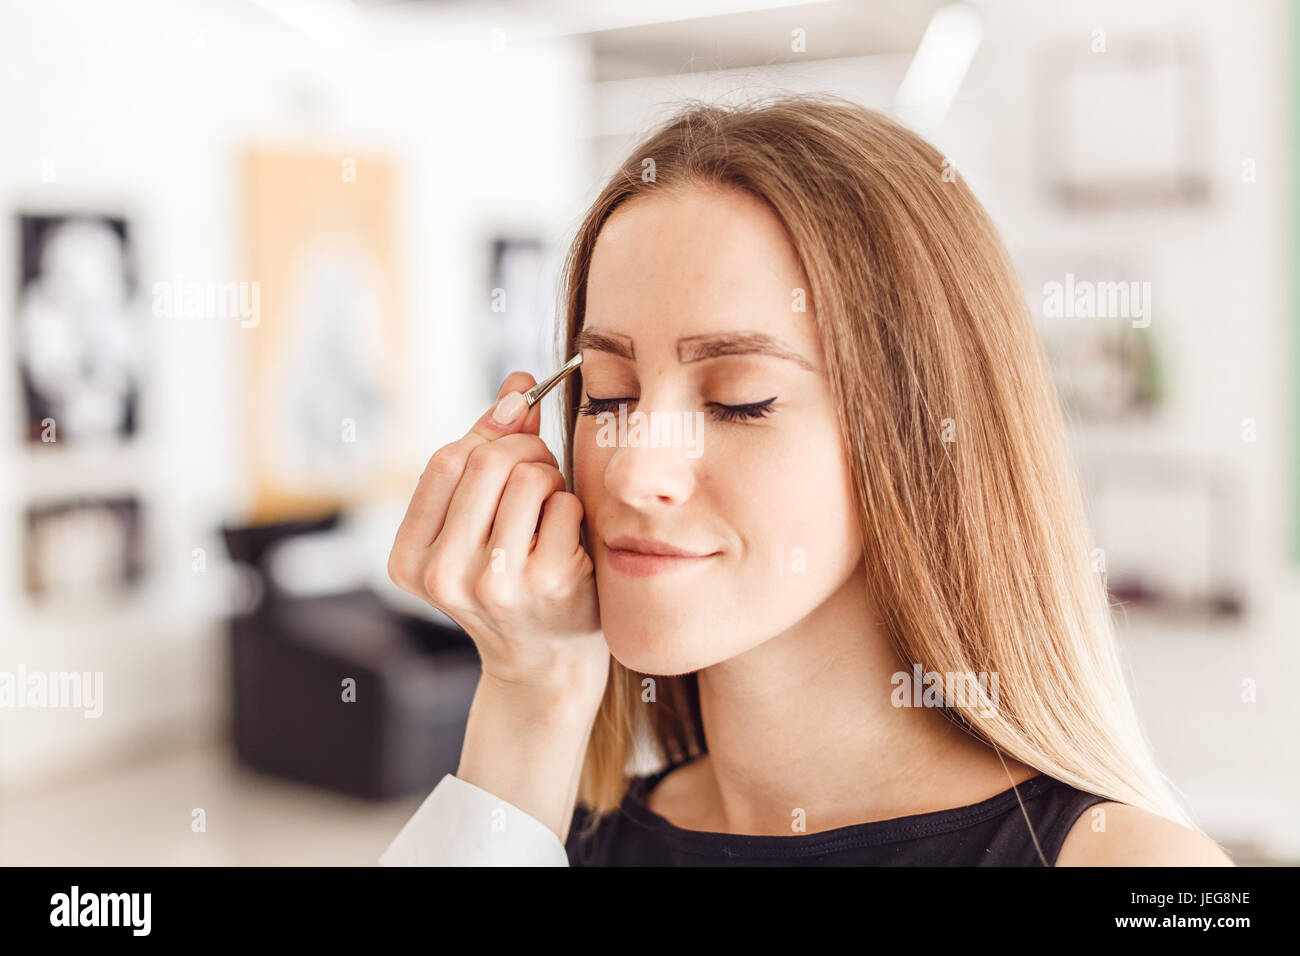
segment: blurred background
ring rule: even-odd
[[[0,864],[371,864],[443,773],[454,772],[478,660],[463,633],[387,581],[386,557],[408,496],[433,449],[463,434],[512,368],[549,372],[559,263],[586,208],[626,149],[684,98],[737,101],[780,91],[831,91],[895,115],[933,142],[991,212],[1014,258],[1065,398],[1098,546],[1093,559],[1114,594],[1126,668],[1157,756],[1204,829],[1247,865],[1300,861],[1300,695],[1285,686],[1300,670],[1300,488],[1295,326],[1296,10],[1281,0],[770,2],[735,0],[444,2],[437,0],[8,0],[0,12],[0,315],[10,352],[0,369]]]

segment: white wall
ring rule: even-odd
[[[301,34],[247,0],[28,0],[6,4],[0,33],[0,257],[0,301],[11,324],[17,263],[15,214],[21,210],[112,209],[127,215],[134,230],[144,290],[163,279],[243,280],[238,157],[246,146],[304,147],[339,156],[386,154],[397,163],[399,248],[409,333],[411,433],[405,438],[413,483],[433,449],[461,433],[486,404],[472,319],[486,308],[486,239],[497,228],[535,231],[560,245],[571,228],[588,175],[580,145],[582,86],[590,73],[585,46],[560,38],[542,44],[493,46],[492,24],[432,5],[369,11],[370,25],[324,43]],[[17,438],[21,393],[13,362],[0,362],[0,390],[10,422],[0,434],[0,667],[104,672],[105,714],[95,721],[75,711],[0,711],[0,789],[14,789],[112,760],[157,738],[186,739],[215,732],[229,706],[223,625],[230,582],[222,572],[218,523],[242,521],[249,498],[244,465],[245,422],[240,399],[246,330],[237,322],[151,318],[153,355],[138,438],[123,450],[26,448]],[[28,499],[97,490],[138,491],[147,509],[149,580],[142,595],[110,607],[35,607],[22,592],[20,520]],[[364,531],[359,562],[386,588],[385,557],[405,501],[379,502]],[[209,573],[190,570],[194,547],[207,550]]]
[[[1121,637],[1142,717],[1162,765],[1201,825],[1218,838],[1252,841],[1293,858],[1300,853],[1300,753],[1292,742],[1300,721],[1300,702],[1283,678],[1300,664],[1294,621],[1300,602],[1300,576],[1287,557],[1294,499],[1294,349],[1289,330],[1294,324],[1288,265],[1291,254],[1290,183],[1297,167],[1288,143],[1293,111],[1290,72],[1294,35],[1288,7],[1280,2],[1229,4],[1206,0],[1129,3],[1094,0],[1085,5],[1016,0],[983,6],[994,45],[979,59],[969,95],[987,104],[1009,101],[1034,78],[1026,58],[1041,40],[1066,35],[1085,41],[1099,27],[1112,38],[1186,28],[1198,37],[1207,57],[1209,100],[1198,105],[1210,122],[1211,203],[1204,208],[1066,216],[1042,200],[1028,166],[1034,145],[1026,110],[1003,110],[984,147],[989,166],[977,172],[988,188],[982,194],[1015,252],[1042,245],[1103,245],[1149,263],[1161,307],[1151,320],[1170,353],[1175,384],[1167,419],[1158,427],[1111,432],[1082,428],[1075,441],[1083,465],[1127,449],[1160,447],[1219,464],[1245,491],[1236,524],[1244,546],[1239,558],[1249,607],[1241,626],[1162,622],[1146,614],[1120,618]],[[1257,421],[1256,441],[1242,442],[1242,419]],[[1258,702],[1242,702],[1244,680],[1258,683]],[[1242,180],[1244,158],[1256,160],[1257,182]],[[1179,538],[1188,529],[1151,527],[1144,532]]]

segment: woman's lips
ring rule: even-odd
[[[701,565],[716,556],[717,552],[708,553],[694,552],[656,540],[619,537],[607,543],[609,565],[613,570],[635,577],[647,577]]]
[[[608,560],[611,567],[616,571],[636,577],[647,577],[702,564],[711,559],[714,555],[689,557],[662,555],[611,549],[608,553]]]

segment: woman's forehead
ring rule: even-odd
[[[700,291],[714,287],[734,296],[755,289],[755,279],[770,276],[785,288],[802,279],[803,270],[782,221],[768,204],[743,191],[680,187],[661,194],[640,195],[618,207],[602,227],[594,245],[588,278],[589,294],[598,296],[607,284],[623,285],[639,279],[671,294],[680,294],[684,285]]]

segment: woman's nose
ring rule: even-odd
[[[657,447],[637,442],[631,436],[624,444],[620,435],[620,443],[608,461],[605,471],[605,484],[608,491],[627,505],[635,507],[651,507],[657,504],[670,506],[681,504],[689,499],[695,487],[695,469],[698,459],[689,457],[687,448],[661,445]]]

